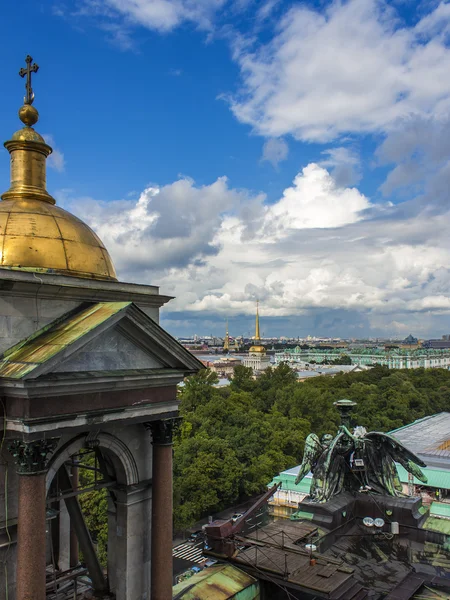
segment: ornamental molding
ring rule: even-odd
[[[158,445],[172,445],[173,441],[173,433],[175,429],[181,421],[181,418],[175,417],[176,418],[163,419],[144,423],[146,429],[150,430],[152,435],[152,443]]]
[[[8,443],[8,449],[13,457],[17,467],[17,471],[19,475],[38,475],[46,472],[50,456],[56,448],[60,438],[51,438],[49,439],[42,439],[28,442],[16,439]]]

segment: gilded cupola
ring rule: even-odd
[[[38,71],[38,66],[32,63],[32,57],[26,56],[26,68],[20,70],[19,74],[26,79],[26,94],[23,105],[19,111],[19,118],[25,126],[16,132],[4,145],[10,154],[11,170],[11,178],[10,189],[1,196],[0,207],[0,228],[1,268],[28,271],[39,273],[49,273],[101,280],[117,280],[115,270],[108,252],[99,237],[82,221],[70,213],[56,206],[54,198],[46,191],[46,160],[53,150],[33,127],[37,123],[39,116],[38,112],[32,104],[34,99],[31,83],[31,74]]]

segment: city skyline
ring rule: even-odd
[[[11,70],[11,64],[21,65],[27,53],[41,66],[34,90],[43,135],[55,150],[49,161],[48,188],[58,202],[92,226],[109,249],[120,279],[159,286],[161,293],[177,297],[163,310],[161,324],[176,336],[195,331],[220,332],[219,320],[234,319],[237,331],[248,331],[257,298],[261,300],[265,334],[333,335],[341,337],[406,336],[434,337],[450,329],[450,246],[449,242],[450,126],[450,3],[349,0],[343,2],[222,0],[64,0],[41,4],[26,0],[19,6],[9,2],[2,6],[1,30],[9,57],[0,66],[7,93],[0,96],[0,128],[5,140],[17,126],[16,111],[24,93],[23,82]],[[0,164],[0,178],[9,181],[7,154]]]

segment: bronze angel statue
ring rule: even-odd
[[[313,474],[310,492],[310,500],[314,502],[326,502],[342,491],[359,492],[367,492],[395,496],[402,496],[402,488],[395,465],[396,461],[422,482],[426,483],[427,479],[419,467],[426,467],[425,463],[405,447],[391,435],[379,432],[367,432],[364,427],[356,427],[352,434],[344,423],[334,438],[329,434],[324,435],[321,440],[313,433],[306,438],[303,459],[295,483],[298,484],[309,471]]]

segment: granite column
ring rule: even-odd
[[[173,476],[172,443],[173,430],[176,419],[164,419],[146,424],[151,431],[153,448],[152,475],[152,529],[151,552],[151,600],[166,600],[172,597],[172,583],[173,579],[172,568],[173,508]]]
[[[19,481],[17,551],[16,600],[45,600],[46,594],[45,585],[46,573],[46,496],[45,477],[49,455],[54,451],[58,442],[57,438],[27,442],[20,440],[14,440],[9,443],[8,448],[16,462]]]

